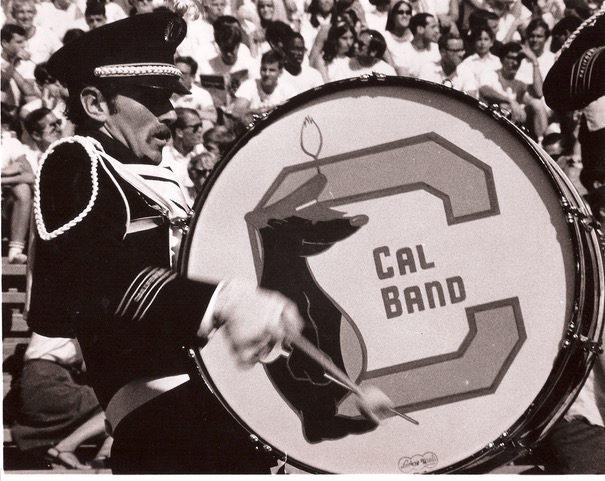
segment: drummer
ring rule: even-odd
[[[173,248],[191,215],[178,190],[170,191],[173,180],[168,170],[159,167],[162,149],[170,139],[169,124],[177,119],[169,100],[173,93],[188,93],[179,80],[180,72],[173,64],[175,50],[186,34],[186,26],[181,17],[168,11],[133,16],[88,32],[56,52],[48,61],[48,74],[66,84],[69,90],[69,116],[77,126],[77,136],[52,145],[41,163],[35,197],[35,256],[28,323],[33,330],[48,337],[56,336],[64,323],[73,326],[82,349],[90,380],[108,419],[108,428],[115,439],[110,462],[115,473],[268,473],[272,465],[209,391],[200,377],[189,376],[192,367],[182,346],[202,347],[215,330],[222,329],[232,348],[231,355],[244,366],[253,365],[268,349],[300,331],[301,321],[296,306],[280,294],[263,290],[236,278],[217,284],[190,280],[177,275],[172,265]]]

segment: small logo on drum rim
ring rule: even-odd
[[[420,473],[425,472],[437,466],[438,458],[436,454],[432,452],[428,452],[422,455],[417,454],[410,457],[403,457],[399,459],[398,466],[399,470],[404,473]]]

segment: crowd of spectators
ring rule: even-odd
[[[583,156],[603,155],[591,153],[591,133],[604,129],[603,102],[584,112],[553,112],[544,101],[541,85],[565,41],[580,24],[602,6],[599,0],[203,0],[200,17],[187,13],[188,34],[178,48],[175,63],[182,73],[182,83],[192,92],[187,95],[175,94],[172,99],[178,119],[171,127],[172,141],[165,149],[163,164],[175,172],[188,201],[192,204],[212,170],[236,138],[255,116],[270,110],[294,96],[328,82],[374,73],[418,78],[451,87],[502,110],[548,152],[586,198],[599,221],[605,220],[605,167],[601,164],[583,172]],[[27,243],[33,199],[34,174],[45,150],[51,143],[75,132],[65,110],[67,89],[45,71],[46,61],[60,46],[86,31],[123,18],[172,6],[159,0],[2,0],[2,79],[2,207],[4,236],[9,238],[8,262],[27,263]]]

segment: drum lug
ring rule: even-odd
[[[579,334],[574,334],[569,337],[571,338],[565,340],[562,345],[563,349],[569,348],[573,345],[581,344],[583,349],[588,352],[599,354],[603,354],[603,349],[601,343],[592,341],[587,337]]]

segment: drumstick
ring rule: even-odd
[[[350,377],[337,366],[330,357],[323,352],[302,335],[298,336],[290,340],[291,344],[300,350],[317,363],[327,372],[326,377],[335,382],[359,397],[363,399],[364,395],[360,389],[350,378]],[[414,424],[419,425],[419,422],[414,419],[391,408],[391,412]]]

